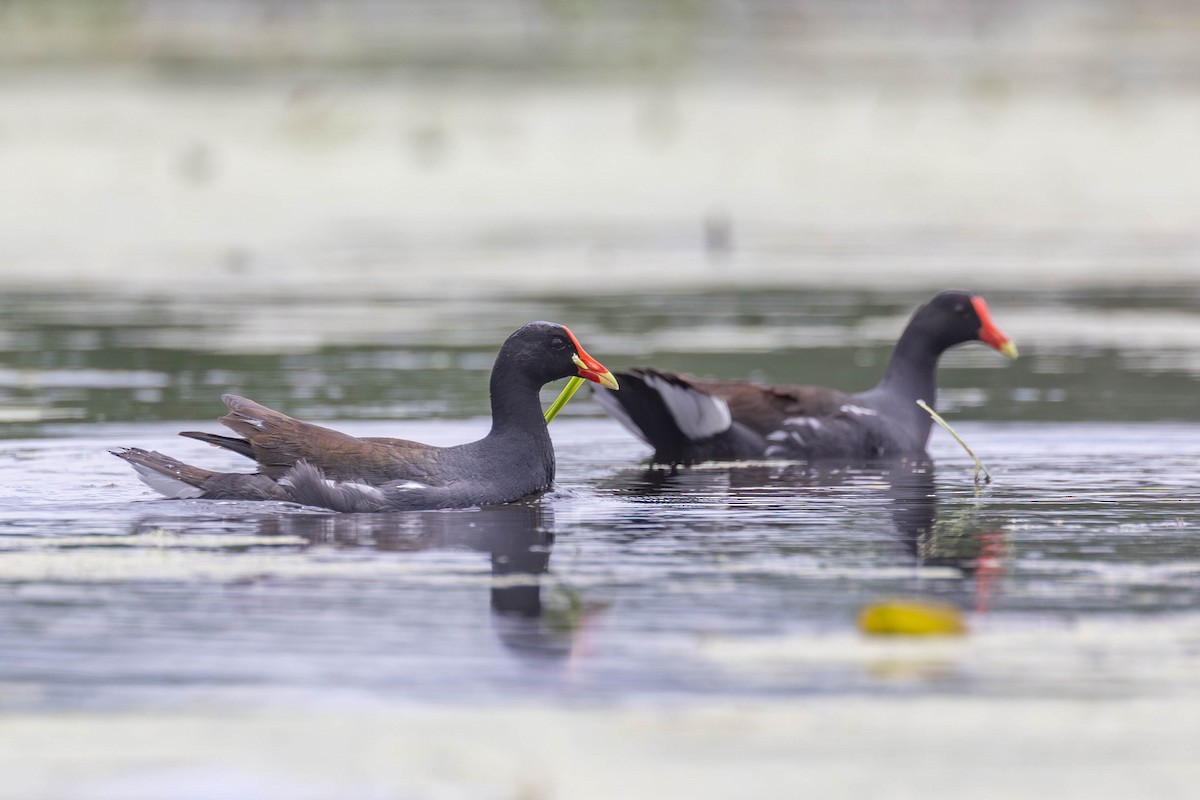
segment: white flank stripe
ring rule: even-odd
[[[379,488],[371,485],[358,482],[340,482],[330,479],[324,479],[323,483],[331,489],[356,493],[365,496],[378,499],[385,498],[384,492]],[[289,474],[277,480],[281,486],[293,489],[297,488],[293,475]],[[413,488],[424,485],[412,483],[412,485],[404,484],[396,488]]]
[[[877,412],[875,410],[851,404],[841,405],[839,410],[844,413],[862,416],[877,416]]]
[[[341,488],[350,491],[356,492],[364,496],[382,499],[384,495],[383,491],[376,487],[367,484],[352,482],[339,483],[334,481],[326,480],[326,483],[333,488]]]

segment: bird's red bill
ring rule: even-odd
[[[971,299],[976,313],[981,322],[981,326],[978,335],[978,339],[998,351],[1011,358],[1016,358],[1017,350],[1015,345],[992,321],[988,307],[983,297],[975,296]]]
[[[584,378],[612,389],[618,389],[617,382],[609,370],[587,353],[570,330],[564,326],[566,332],[576,350],[575,362],[579,368],[578,374]]]

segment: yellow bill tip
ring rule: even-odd
[[[597,375],[600,384],[606,388],[614,391],[619,390],[619,385],[614,375],[610,372],[605,372]]]

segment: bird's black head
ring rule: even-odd
[[[915,312],[909,327],[921,330],[943,349],[971,341],[981,341],[1012,359],[1017,357],[1017,348],[992,322],[987,304],[981,296],[966,291],[948,290],[939,293]]]
[[[510,362],[523,373],[532,378],[540,385],[565,377],[578,376],[612,389],[618,389],[617,382],[608,369],[589,355],[566,326],[556,323],[540,321],[526,324],[511,335],[502,346],[497,362]]]

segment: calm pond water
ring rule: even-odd
[[[353,726],[382,709],[432,703],[440,707],[621,709],[633,701],[687,710],[723,703],[935,700],[1041,702],[1011,728],[1027,738],[1047,729],[1047,703],[1181,701],[1200,695],[1200,407],[1197,403],[1200,292],[1186,290],[987,294],[997,323],[1019,343],[1023,358],[1012,364],[981,346],[955,350],[943,361],[941,406],[996,476],[991,486],[975,488],[966,454],[940,431],[931,442],[932,461],[893,466],[712,465],[674,473],[645,467],[646,450],[581,394],[552,427],[560,460],[558,490],[541,500],[478,511],[340,516],[286,505],[157,500],[108,449],[125,444],[158,449],[207,467],[244,468],[236,457],[173,435],[180,429],[216,428],[220,392],[232,390],[359,435],[399,435],[446,445],[486,431],[486,376],[497,342],[521,321],[542,317],[568,322],[589,350],[612,368],[651,363],[701,373],[865,388],[878,375],[894,337],[924,292],[701,292],[676,296],[517,297],[432,304],[425,298],[164,301],[116,295],[10,294],[0,304],[0,418],[0,707],[10,721],[10,745],[61,713],[118,714],[272,711],[349,714]],[[896,596],[942,600],[964,610],[973,632],[960,642],[877,642],[859,636],[854,619],[864,603]],[[173,796],[193,780],[187,772],[89,796]],[[221,772],[228,796],[289,796],[294,784],[242,782]]]
[[[884,2],[320,2],[0,2],[0,769],[0,799],[101,800],[783,798],[1193,798],[1200,783],[1200,402],[1200,88],[1193,9],[1181,2],[888,3]],[[157,500],[108,449],[140,445],[215,468],[246,468],[234,456],[176,436],[177,430],[216,429],[224,391],[353,432],[455,444],[485,431],[487,373],[501,339],[529,319],[563,321],[610,368],[649,364],[702,374],[858,388],[873,385],[910,311],[940,287],[980,289],[1023,355],[1015,364],[978,345],[944,359],[939,405],[992,470],[994,483],[976,488],[965,453],[938,431],[927,462],[891,466],[766,464],[649,471],[646,450],[581,394],[552,426],[559,457],[558,490],[526,504],[456,512],[342,516],[284,505]],[[949,602],[964,612],[971,632],[955,640],[868,641],[854,625],[863,604],[895,596]]]
[[[421,299],[315,304],[171,304],[115,298],[56,296],[6,297],[3,366],[7,442],[0,448],[1,647],[0,701],[8,708],[155,707],[201,696],[344,693],[407,699],[601,698],[850,691],[1161,693],[1197,658],[1200,546],[1196,538],[1200,409],[1195,402],[1197,319],[1169,329],[1178,349],[1147,334],[1194,312],[1179,293],[990,297],[997,321],[1021,344],[1024,357],[1012,365],[981,346],[954,351],[945,359],[942,405],[996,474],[994,485],[975,489],[966,455],[944,434],[933,439],[933,461],[890,468],[821,465],[710,466],[677,473],[645,468],[645,449],[581,397],[553,427],[560,460],[559,491],[537,502],[466,512],[344,517],[277,505],[158,501],[106,450],[122,444],[159,449],[200,464],[241,470],[237,457],[173,436],[180,428],[215,427],[220,391],[239,391],[305,418],[330,420],[352,433],[401,435],[442,444],[469,440],[486,430],[486,376],[496,344],[519,320],[540,316],[569,321],[588,348],[614,368],[648,362],[695,372],[866,387],[878,373],[892,339],[919,296],[754,292],[661,298],[521,298],[431,312]],[[876,674],[852,623],[862,603],[894,595],[940,598],[968,610],[985,650],[906,681]],[[1098,632],[1119,641],[1176,630],[1179,663],[1158,651],[1075,674]],[[374,315],[393,330],[338,342],[344,319]]]

